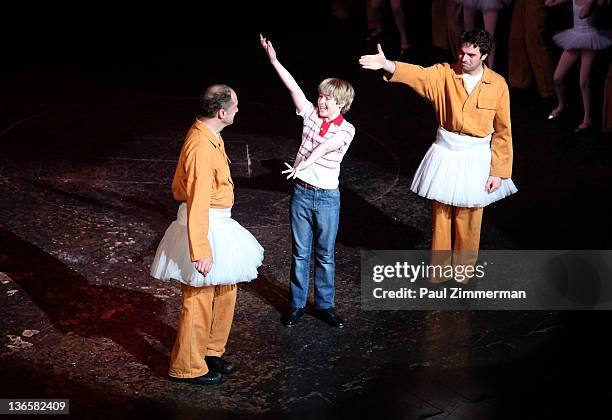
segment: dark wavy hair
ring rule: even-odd
[[[478,47],[482,55],[489,54],[492,48],[492,38],[489,33],[482,29],[476,29],[462,33],[460,39],[460,44],[469,44],[475,47]]]
[[[228,86],[224,84],[214,84],[216,85],[209,86],[200,97],[200,108],[199,113],[201,117],[210,118],[214,117],[220,109],[227,109],[232,103],[231,93],[232,89]]]

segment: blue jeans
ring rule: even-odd
[[[317,309],[326,309],[334,307],[334,279],[335,267],[334,250],[339,221],[340,203],[340,194],[339,189],[308,189],[296,183],[293,193],[290,210],[292,234],[292,258],[290,292],[290,303],[293,308],[302,308],[306,305],[308,294],[311,255],[313,240],[315,245],[314,296],[314,304]]]

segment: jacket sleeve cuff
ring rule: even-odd
[[[198,249],[191,252],[191,259],[193,262],[197,261],[201,259],[212,257],[212,251],[210,247],[211,246],[203,246]]]
[[[399,81],[398,76],[399,70],[401,66],[397,61],[393,61],[395,64],[395,70],[391,77],[388,77],[386,73],[384,74],[383,75],[383,80],[387,82],[397,82]]]
[[[503,179],[507,179],[511,178],[512,172],[511,174],[511,170],[497,170],[492,168],[490,172],[490,176],[498,177]]]

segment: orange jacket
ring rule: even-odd
[[[492,154],[490,175],[505,178],[511,178],[513,154],[510,113],[509,90],[504,78],[485,66],[483,76],[469,96],[463,84],[461,69],[457,64],[451,65],[447,63],[434,65],[426,68],[419,66],[395,61],[396,69],[389,81],[407,84],[420,95],[428,99],[434,107],[439,125],[448,131],[482,138],[492,133],[491,148]]]
[[[188,132],[181,151],[172,185],[173,196],[176,200],[187,203],[187,225],[191,260],[195,261],[212,256],[212,251],[207,237],[209,222],[209,208],[231,208],[234,201],[233,186],[229,166],[230,161],[226,154],[222,137],[218,137],[202,122],[197,119]]]

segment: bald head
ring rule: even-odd
[[[228,109],[232,104],[232,94],[233,90],[228,86],[224,84],[215,84],[208,87],[200,97],[200,112],[202,117],[207,118],[214,118],[220,109]]]

